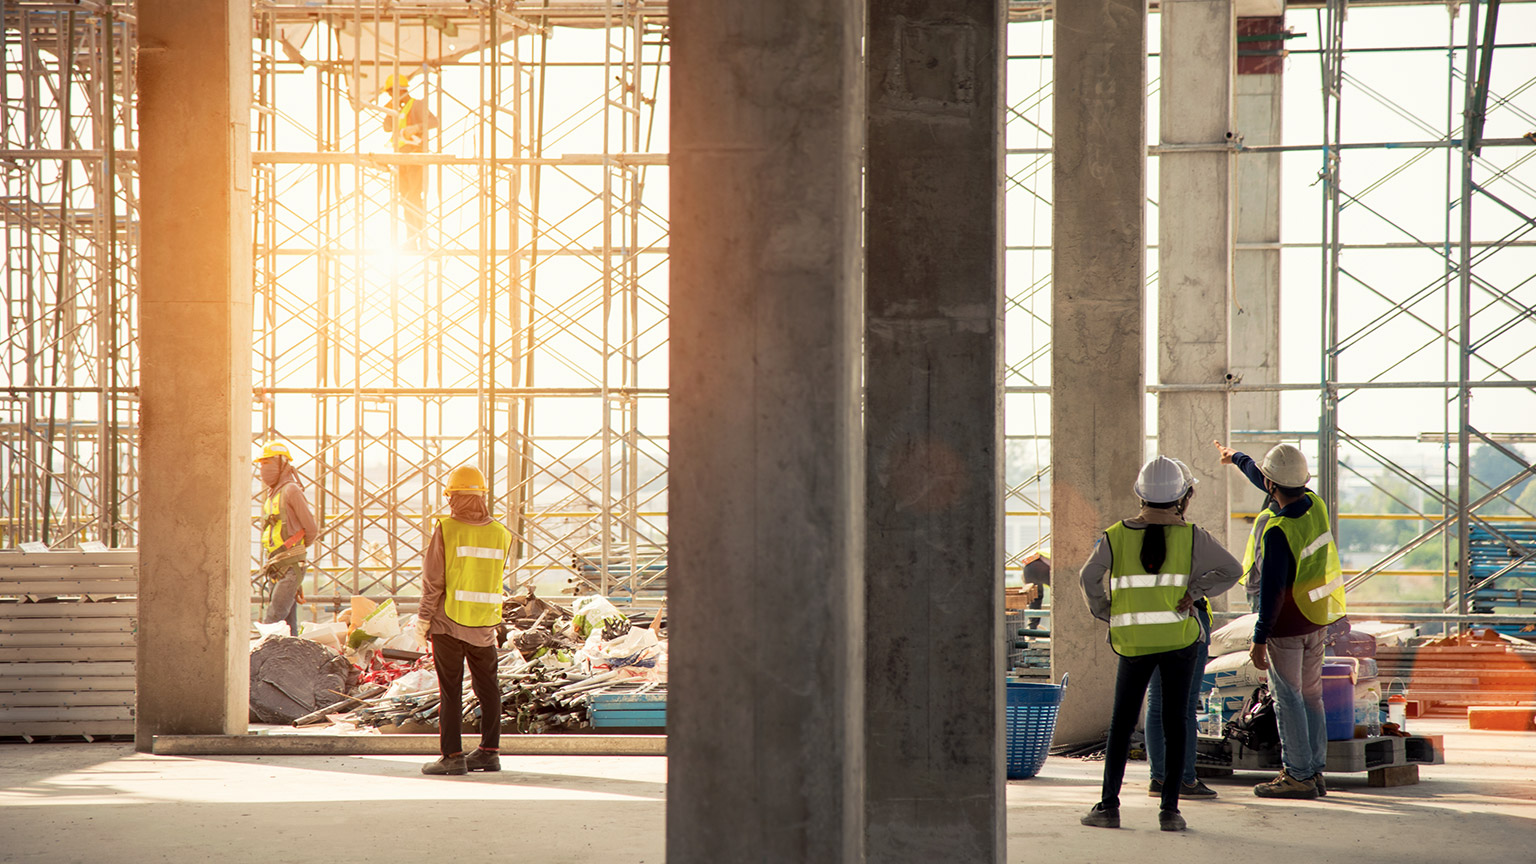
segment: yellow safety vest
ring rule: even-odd
[[[481,627],[499,624],[502,619],[503,572],[512,537],[511,532],[496,520],[482,526],[468,525],[446,516],[436,522],[442,533],[444,547],[446,587],[443,608],[450,619],[464,626]]]
[[[1105,531],[1112,555],[1110,574],[1110,640],[1115,652],[1125,656],[1138,656],[1182,649],[1199,639],[1200,627],[1197,617],[1177,611],[1177,604],[1186,593],[1192,569],[1193,525],[1164,526],[1166,551],[1160,574],[1147,574],[1139,558],[1146,530],[1128,528],[1120,521]]]
[[[1249,576],[1257,560],[1257,545],[1258,537],[1268,528],[1268,520],[1273,518],[1276,512],[1274,504],[1270,503],[1255,517],[1254,528],[1248,537],[1242,562],[1242,572],[1238,584],[1246,585],[1249,580]]]
[[[1292,589],[1293,599],[1304,616],[1314,624],[1325,625],[1337,620],[1345,615],[1345,590],[1338,550],[1331,533],[1327,508],[1317,495],[1309,491],[1305,494],[1312,503],[1310,509],[1299,517],[1273,516],[1264,532],[1282,530],[1295,561],[1296,575]]]
[[[409,115],[416,102],[415,97],[408,97],[406,103],[399,109],[395,122],[395,127],[392,133],[392,142],[396,152],[418,152],[424,148],[424,141],[411,141],[405,138],[403,130],[409,125]]]
[[[303,543],[305,534],[302,529],[296,532],[291,537],[284,538],[285,524],[283,517],[283,491],[289,483],[283,483],[271,492],[263,502],[262,545],[269,559],[281,552]]]

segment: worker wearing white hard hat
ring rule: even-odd
[[[1327,506],[1306,484],[1311,478],[1305,455],[1292,444],[1276,444],[1258,464],[1246,454],[1214,441],[1222,462],[1236,467],[1271,498],[1257,519],[1245,553],[1244,570],[1253,593],[1256,585],[1258,619],[1250,652],[1255,668],[1268,671],[1280,733],[1282,770],[1274,780],[1254,787],[1259,797],[1311,799],[1327,794],[1323,774],[1327,748],[1326,719],[1321,691],[1325,628],[1345,614],[1344,582]]]
[[[1192,477],[1174,460],[1162,455],[1144,464],[1132,488],[1141,505],[1136,517],[1118,522],[1106,529],[1080,574],[1081,588],[1092,615],[1108,624],[1108,640],[1119,656],[1101,799],[1080,821],[1091,827],[1119,827],[1119,796],[1131,739],[1152,674],[1160,673],[1165,695],[1161,705],[1168,764],[1183,767],[1187,745],[1184,704],[1191,687],[1202,627],[1192,612],[1195,602],[1229,589],[1240,576],[1240,565],[1207,531],[1185,521],[1183,513],[1193,486]],[[1184,830],[1186,822],[1178,807],[1183,782],[1164,782],[1159,790],[1159,828],[1168,831]]]

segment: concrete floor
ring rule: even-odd
[[[637,864],[664,860],[665,759],[655,757],[508,757],[503,774],[431,779],[419,774],[420,757],[168,757],[137,754],[126,744],[0,744],[0,862],[216,862],[223,864],[313,861],[390,862],[514,860],[556,864]],[[1448,765],[1423,768],[1419,786],[1371,789],[1362,775],[1334,775],[1328,798],[1314,803],[1257,800],[1249,787],[1265,777],[1249,773],[1211,783],[1222,796],[1214,802],[1185,802],[1190,831],[1181,835],[1156,831],[1156,801],[1145,796],[1145,762],[1130,766],[1119,831],[1083,828],[1076,820],[1096,799],[1102,764],[1053,756],[1036,779],[1008,783],[1010,862],[1280,862],[1382,864],[1536,861],[1536,734],[1468,731],[1463,720],[1418,720],[1410,727],[1422,734],[1444,734]]]

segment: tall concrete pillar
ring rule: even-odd
[[[1101,736],[1108,727],[1116,660],[1106,641],[1106,625],[1090,617],[1077,585],[1077,574],[1105,526],[1136,511],[1132,487],[1142,460],[1145,424],[1144,320],[1147,0],[1082,0],[1057,5],[1054,26],[1052,381],[1052,550],[1053,554],[1052,675],[1072,677],[1058,717],[1056,741],[1080,741]]]
[[[860,309],[859,192],[864,110],[860,41],[865,14],[861,0],[674,0],[671,6],[670,618],[668,860],[674,862],[863,861],[863,464],[858,402]]]
[[[1001,388],[1001,79],[1005,4],[999,0],[872,0],[867,54],[869,123],[866,180],[865,404],[867,543],[867,831],[869,860],[883,862],[1002,861],[1005,838],[1002,701]]]
[[[1233,260],[1235,18],[1232,0],[1163,0],[1161,5],[1158,263],[1158,377],[1163,386],[1224,387],[1229,371],[1229,313]],[[1186,461],[1201,483],[1186,515],[1224,541],[1227,527],[1229,467],[1221,465],[1211,440],[1229,440],[1228,391],[1191,389],[1161,391],[1158,400],[1158,452]]]
[[[251,307],[249,118],[251,79],[250,3],[231,0],[141,3],[138,12],[139,52],[138,77],[140,133],[141,525],[138,655],[137,746],[144,751],[155,734],[241,733],[247,728],[250,516]]]
[[[1274,152],[1241,152],[1237,158],[1237,181],[1233,302],[1230,310],[1232,371],[1247,385],[1275,384],[1279,381],[1280,188],[1281,154]],[[1236,96],[1237,127],[1243,134],[1244,146],[1279,145],[1282,141],[1284,20],[1283,16],[1238,19],[1239,36],[1273,36],[1277,38],[1244,42],[1241,50],[1254,53],[1237,57]],[[1280,426],[1279,392],[1237,392],[1231,399],[1231,427],[1235,430],[1278,430]],[[1264,495],[1236,472],[1229,472],[1231,511],[1250,514],[1262,506]],[[1233,444],[1258,458],[1279,440],[1247,438]],[[1249,518],[1233,519],[1229,538],[1236,548],[1245,542],[1253,521]]]

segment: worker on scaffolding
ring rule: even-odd
[[[450,473],[446,490],[451,515],[438,519],[422,564],[422,593],[417,620],[418,633],[430,640],[442,701],[439,716],[441,758],[422,766],[424,775],[463,775],[471,771],[500,771],[499,742],[501,719],[501,692],[497,675],[497,629],[503,618],[503,576],[513,534],[502,524],[491,517],[487,502],[488,486],[484,474],[473,466],[460,466]],[[465,663],[469,666],[472,688],[480,704],[480,747],[466,757],[462,745],[462,682]]]
[[[319,535],[317,523],[307,502],[288,447],[281,442],[269,441],[255,460],[266,492],[263,502],[261,529],[263,556],[263,585],[271,591],[261,622],[268,625],[286,620],[292,635],[297,635],[297,608],[303,599],[302,582],[307,564],[308,551]]]
[[[423,101],[413,98],[409,92],[409,76],[405,74],[392,74],[385,79],[382,93],[387,94],[390,110],[384,118],[384,130],[390,133],[391,145],[397,154],[415,154],[427,152],[428,132],[437,127],[438,121]],[[427,216],[426,201],[426,166],[419,164],[400,164],[397,171],[398,195],[407,231],[406,241],[411,248],[419,250],[422,246]]]

